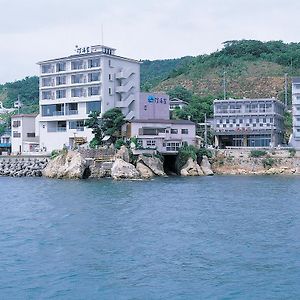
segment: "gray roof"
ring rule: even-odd
[[[295,83],[300,83],[300,77],[292,77],[292,82]]]
[[[154,123],[171,124],[176,124],[181,125],[179,124],[191,125],[195,125],[195,123],[189,120],[175,120],[157,119],[151,119],[147,120],[143,119],[134,119],[129,122],[134,123]]]

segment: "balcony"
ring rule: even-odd
[[[77,115],[78,114],[78,110],[68,110],[67,112],[66,110],[66,115]]]

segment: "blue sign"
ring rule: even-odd
[[[153,103],[155,101],[155,97],[153,96],[148,96],[148,101],[149,103]]]

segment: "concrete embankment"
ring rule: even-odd
[[[0,176],[23,177],[38,177],[42,176],[42,171],[47,165],[49,159],[46,157],[7,157],[3,158],[0,158]]]
[[[229,149],[225,150],[217,150],[214,155],[212,166],[214,173],[222,175],[274,175],[278,174],[285,175],[300,175],[300,151],[293,151],[278,149],[272,149],[260,150],[264,154],[259,157],[253,157],[253,150],[249,149]]]

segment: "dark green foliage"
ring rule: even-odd
[[[122,126],[125,122],[125,118],[123,114],[119,108],[113,108],[104,113],[102,117],[101,128],[104,135],[108,135],[113,137],[113,139],[115,139],[120,136],[120,133]]]
[[[296,150],[294,148],[290,148],[292,149],[289,149],[289,153],[290,157],[294,157],[296,153]]]
[[[103,133],[101,126],[101,121],[99,118],[100,113],[95,111],[90,114],[89,114],[88,118],[85,122],[85,126],[91,129],[92,129],[92,133],[95,135],[91,142],[90,141],[90,146],[91,148],[95,148],[99,145],[101,144]]]
[[[167,91],[167,93],[170,97],[170,99],[175,98],[182,99],[180,100],[188,101],[188,102],[192,100],[193,94],[192,92],[185,88],[179,85],[178,85],[173,88]]]
[[[192,99],[190,100],[189,105],[185,106],[183,109],[174,111],[173,118],[178,119],[189,119],[197,123],[204,122],[204,115],[207,114],[207,117],[212,117],[213,113],[213,105],[212,107],[214,97],[212,96],[201,97],[196,95],[193,95]]]
[[[6,130],[6,124],[0,124],[0,137]]]
[[[121,147],[122,146],[127,144],[121,139],[117,139],[114,145],[115,145],[115,147],[118,151]]]
[[[267,157],[262,160],[262,161],[264,168],[268,169],[272,167],[276,164],[276,160],[270,157]]]
[[[199,150],[198,148],[197,155],[198,159],[202,160],[203,156],[207,156],[208,158],[212,158],[212,151],[206,148],[200,148]]]
[[[263,150],[252,150],[250,153],[250,157],[254,157],[254,158],[266,156],[267,154],[267,152]]]
[[[194,160],[198,159],[197,158],[197,150],[194,146],[185,144],[179,149],[178,154],[176,160],[176,168],[178,172],[179,172],[186,163],[190,157],[191,158]]]
[[[39,94],[39,79],[36,75],[32,77],[27,77],[21,80],[0,85],[0,98],[2,98],[5,100],[3,102],[5,106],[9,108],[13,107],[13,103],[18,100],[18,95],[23,105],[20,111],[22,113],[27,113],[38,112]]]

